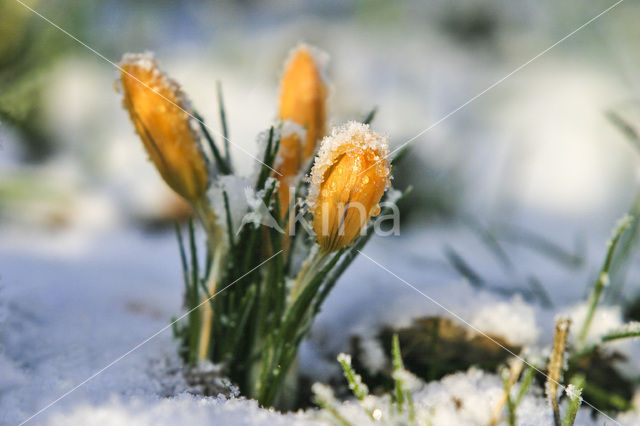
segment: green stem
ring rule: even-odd
[[[312,306],[326,275],[335,265],[339,257],[336,253],[330,257],[331,253],[319,252],[309,258],[310,265],[299,274],[299,293],[296,298],[292,298],[285,311],[281,325],[270,334],[263,350],[262,371],[260,377],[260,381],[257,385],[258,393],[258,400],[261,405],[268,406],[272,404],[281,386],[282,381],[289,369],[291,362],[295,359],[300,342],[308,331],[312,321],[314,313]]]
[[[213,266],[211,272],[207,285],[207,292],[203,297],[203,301],[209,299],[208,302],[204,304],[200,307],[201,311],[201,325],[197,360],[200,361],[207,359],[209,356],[212,337],[212,331],[214,319],[213,303],[212,298],[214,297],[220,277],[220,272],[224,256],[219,248],[214,254]]]
[[[402,371],[404,367],[401,356],[399,340],[398,334],[393,334],[392,339],[392,364],[394,373],[398,373]],[[404,400],[403,383],[398,377],[394,377],[395,389],[395,395],[398,412],[402,413],[404,404]]]
[[[615,229],[607,251],[606,257],[600,272],[589,298],[589,306],[586,317],[579,334],[578,342],[580,347],[584,345],[592,321],[603,291],[609,282],[609,274],[615,250],[622,235],[631,223],[634,217],[627,215],[619,222]]]
[[[586,379],[584,375],[579,374],[572,378],[571,383],[574,387],[574,394],[569,395],[567,407],[564,417],[562,421],[562,426],[573,426],[575,422],[576,416],[580,407],[582,400],[581,393],[585,383]]]
[[[213,264],[207,280],[206,293],[203,297],[203,301],[209,299],[209,303],[204,303],[200,308],[201,321],[200,334],[198,341],[197,361],[202,361],[209,357],[211,345],[213,324],[215,320],[214,315],[212,298],[215,294],[221,275],[226,255],[225,246],[222,230],[217,222],[217,216],[205,198],[204,198],[194,205],[194,209],[207,234],[207,242],[210,252],[213,256]]]
[[[291,295],[289,305],[293,304],[302,291],[314,276],[321,270],[329,256],[330,253],[321,249],[316,252],[312,252],[303,265],[295,281],[291,291]]]
[[[592,291],[589,298],[589,306],[586,317],[580,332],[578,341],[581,348],[584,345],[588,331],[599,302],[601,296],[604,289],[608,282],[608,275],[604,273],[601,273],[595,283]]]
[[[516,399],[514,403],[516,410],[525,395],[534,379],[536,371],[536,369],[532,367],[529,367],[524,374],[524,376],[521,382],[519,391]]]

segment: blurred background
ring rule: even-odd
[[[580,2],[527,1],[514,5],[506,1],[417,2],[331,1],[314,4],[284,1],[269,2],[71,1],[28,2],[40,13],[116,63],[125,52],[154,51],[163,68],[183,85],[196,107],[216,127],[215,81],[222,81],[230,124],[234,158],[240,170],[250,173],[254,161],[236,146],[254,152],[256,133],[267,128],[276,114],[279,73],[288,50],[301,40],[314,44],[331,54],[330,120],[334,124],[364,116],[374,105],[380,109],[374,127],[388,133],[396,146],[427,128],[609,6],[608,1]],[[405,204],[408,219],[420,221],[471,210],[492,217],[524,211],[609,221],[629,204],[636,182],[636,151],[604,115],[612,109],[632,124],[637,123],[640,52],[636,47],[640,29],[633,23],[638,5],[630,1],[616,8],[413,141],[412,164],[398,171],[396,186],[414,185],[413,200]],[[22,226],[33,232],[79,227],[90,233],[157,220],[182,212],[147,160],[113,89],[115,68],[15,1],[3,1],[0,52],[1,221],[3,227]]]
[[[153,51],[162,68],[182,85],[196,107],[212,127],[219,128],[215,91],[216,80],[222,83],[230,131],[232,156],[240,172],[251,173],[256,164],[239,147],[255,152],[257,134],[268,127],[276,116],[279,76],[288,51],[302,40],[330,54],[329,74],[332,84],[328,110],[331,125],[364,117],[374,106],[379,109],[372,128],[388,133],[394,147],[419,134],[394,177],[395,188],[415,187],[402,206],[401,236],[393,242],[374,241],[372,251],[386,257],[389,269],[410,271],[416,279],[445,282],[461,278],[478,288],[510,294],[514,291],[547,307],[581,299],[599,265],[614,221],[632,207],[638,184],[640,113],[640,49],[639,2],[625,1],[520,70],[522,65],[613,4],[612,0],[442,1],[203,1],[29,0],[25,3],[115,63],[127,52]],[[56,320],[62,342],[66,323],[86,327],[85,334],[105,316],[140,315],[153,321],[130,332],[132,344],[180,310],[180,271],[172,223],[189,215],[182,203],[169,191],[149,161],[113,87],[117,74],[113,66],[14,0],[1,0],[0,5],[0,298],[7,318],[35,318],[24,342],[6,336],[30,322],[6,319],[0,329],[0,346],[8,358],[24,359],[27,340],[39,335],[39,321]],[[80,315],[88,323],[79,325],[77,311],[65,320],[62,308],[107,298],[106,307]],[[640,281],[630,273],[619,279],[620,294],[636,295]],[[347,310],[338,293],[327,305]],[[466,105],[469,101],[518,68],[514,74]],[[371,272],[353,273],[346,280],[357,280]]]

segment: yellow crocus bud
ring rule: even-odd
[[[279,193],[283,217],[288,210],[290,181],[299,174],[301,168],[314,153],[318,142],[325,135],[327,87],[323,77],[323,70],[327,61],[327,55],[309,46],[301,44],[292,51],[286,63],[281,82],[280,105],[279,118],[299,126],[304,130],[303,135],[299,132],[283,132],[280,144],[278,178],[280,182]]]
[[[301,157],[304,161],[314,154],[318,140],[324,136],[326,121],[326,104],[327,90],[323,75],[323,69],[327,61],[326,54],[302,43],[293,50],[287,62],[281,82],[280,107],[279,117],[284,120],[289,120],[303,127],[306,131],[306,138],[302,146]]]
[[[310,192],[307,202],[313,214],[313,226],[317,240],[322,250],[329,252],[338,250],[350,244],[357,238],[372,216],[376,216],[380,212],[379,201],[390,183],[390,166],[388,160],[388,139],[370,130],[368,125],[350,121],[345,126],[334,128],[331,135],[324,138],[310,175]]]
[[[179,85],[161,72],[156,61],[150,53],[143,54],[125,54],[120,64],[121,73],[117,90],[123,94],[123,105],[128,112],[136,130],[151,160],[167,184],[177,193],[192,203],[198,203],[205,194],[209,181],[208,166],[201,147],[198,133],[191,125],[189,112],[189,103]]]

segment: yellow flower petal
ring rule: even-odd
[[[327,251],[335,251],[352,243],[366,225],[371,217],[377,215],[380,210],[378,203],[389,185],[390,167],[387,159],[388,151],[388,143],[386,138],[371,131],[367,125],[351,122],[345,126],[333,130],[332,135],[323,140],[320,152],[316,158],[311,174],[311,186],[308,201],[314,216],[313,226],[320,247]]]
[[[163,74],[160,70],[157,63],[150,54],[127,54],[119,64],[122,69],[119,89],[123,94],[123,105],[128,112],[136,130],[151,160],[167,184],[176,192],[190,202],[196,202],[202,198],[207,189],[209,180],[207,163],[201,148],[198,135],[191,125],[190,121],[188,103],[178,84]]]
[[[317,57],[325,55],[306,45],[300,45],[292,51],[285,67],[281,82],[280,107],[279,118],[296,124],[304,130],[304,136],[302,140],[298,134],[283,135],[280,145],[279,190],[279,195],[282,208],[282,216],[286,216],[290,197],[291,179],[299,174],[301,168],[314,153],[318,142],[325,135],[327,89],[322,76],[322,65]]]

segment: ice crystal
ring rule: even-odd
[[[345,125],[333,128],[331,135],[324,138],[322,142],[309,178],[310,185],[307,203],[310,207],[314,206],[320,194],[320,189],[325,177],[326,172],[334,163],[339,156],[350,149],[359,149],[365,151],[373,151],[375,154],[375,161],[387,161],[389,149],[387,136],[373,132],[367,124],[349,121]],[[387,180],[387,187],[390,185]]]

